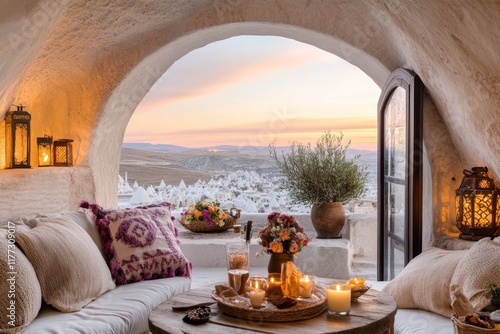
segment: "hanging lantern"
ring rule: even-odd
[[[54,142],[54,166],[72,166],[73,162],[72,157],[72,145],[73,139],[61,139]]]
[[[30,126],[31,116],[28,112],[23,110],[24,106],[17,106],[17,111],[8,111],[5,116],[6,132],[6,168],[30,168]]]
[[[44,135],[46,136],[37,138],[38,154],[38,165],[39,167],[43,167],[52,166],[52,146],[53,140],[52,136],[50,136]]]
[[[496,231],[500,229],[500,211],[498,207],[500,203],[500,191],[495,188],[494,181],[487,176],[488,167],[473,167],[472,171],[466,170],[463,171],[464,175],[460,188],[456,190],[457,227],[461,231],[460,238],[468,240],[478,240],[484,237],[490,237],[494,235]]]

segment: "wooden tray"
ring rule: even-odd
[[[233,302],[223,298],[213,292],[211,297],[218,302],[219,310],[223,313],[235,317],[255,321],[280,322],[285,322],[303,320],[315,317],[322,313],[326,310],[327,306],[326,289],[320,285],[316,285],[313,291],[311,298],[299,298],[294,306],[284,309],[279,309],[273,304],[267,301],[262,308],[252,308],[248,299],[240,297],[241,302]]]

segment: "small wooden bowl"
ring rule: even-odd
[[[369,284],[366,284],[362,287],[351,287],[351,301],[357,301],[357,299],[368,291],[371,287]]]

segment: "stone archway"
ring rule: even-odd
[[[94,172],[95,185],[101,185],[96,188],[96,201],[110,205],[117,205],[108,201],[116,199],[116,183],[112,182],[118,173],[121,146],[127,124],[137,106],[152,86],[168,69],[175,61],[194,49],[219,40],[241,35],[272,35],[284,37],[310,44],[324,49],[339,56],[348,55],[352,63],[357,66],[370,76],[377,84],[382,85],[389,72],[383,65],[367,53],[330,36],[296,26],[256,23],[234,23],[221,25],[194,32],[162,47],[152,54],[143,59],[120,83],[113,92],[103,107],[101,116],[94,132],[93,142],[89,151],[88,161]],[[108,158],[106,162],[98,158],[104,155]],[[114,161],[111,169],[109,159]]]

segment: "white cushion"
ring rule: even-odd
[[[42,334],[103,333],[136,334],[149,333],[148,324],[148,317],[153,308],[175,295],[189,290],[191,282],[187,277],[173,277],[169,278],[144,281],[120,286],[102,295],[79,311],[74,313],[62,313],[50,307],[43,308],[39,315],[26,330],[23,334]]]
[[[21,231],[16,234],[16,240],[32,264],[39,280],[43,298],[45,302],[64,312],[70,312],[77,311],[103,293],[115,287],[110,271],[96,246],[87,233],[72,221],[61,217],[55,218],[53,222],[41,224],[28,231]]]
[[[453,324],[450,318],[428,311],[417,309],[398,309],[395,318],[394,334],[454,334]],[[368,282],[374,290],[381,291],[390,282],[386,281],[378,281],[374,282]]]
[[[28,229],[20,222],[0,227],[0,325],[0,333],[20,333],[37,315],[41,306],[42,297],[40,285],[33,267],[24,254],[14,243],[18,232]]]

